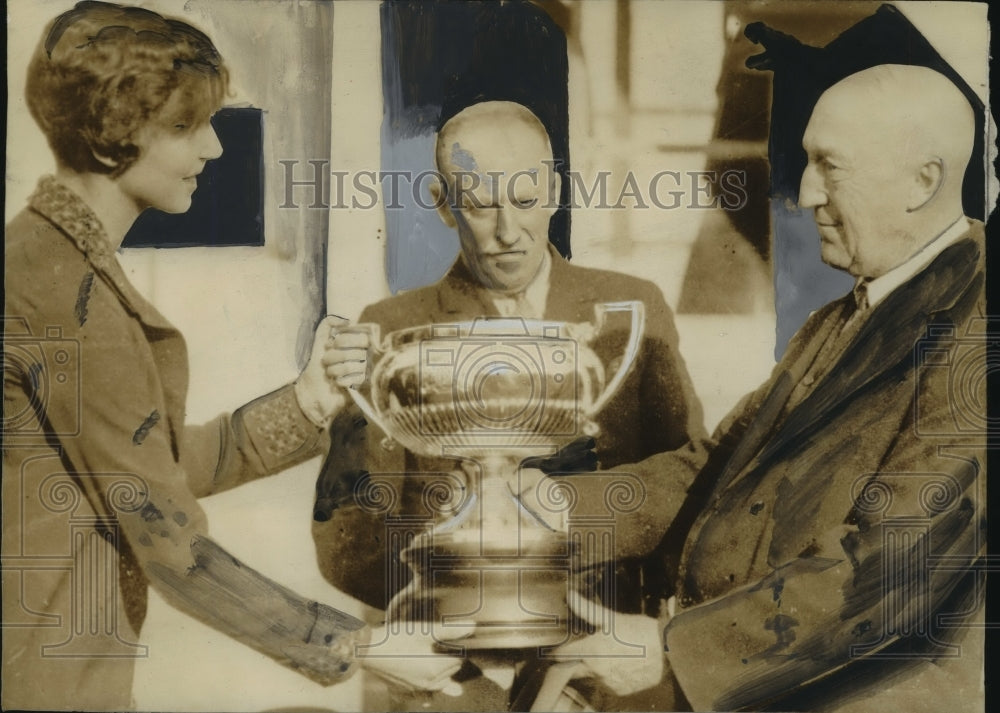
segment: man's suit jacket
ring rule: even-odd
[[[665,632],[671,667],[695,709],[872,710],[976,710],[982,663],[982,630],[963,625],[982,593],[976,565],[985,548],[985,412],[986,340],[983,225],[975,223],[961,240],[945,249],[928,267],[878,303],[835,365],[798,404],[783,408],[844,306],[840,299],[811,316],[770,378],[732,418],[691,491],[699,509],[680,560],[678,610]]]
[[[597,454],[604,469],[635,462],[656,453],[670,451],[670,463],[644,481],[647,496],[676,511],[703,456],[704,427],[702,411],[678,349],[678,338],[671,313],[660,292],[652,283],[619,273],[573,266],[553,251],[545,319],[574,322],[593,322],[595,304],[635,299],[645,304],[645,333],[635,365],[616,395],[598,416]],[[314,522],[313,529],[321,571],[336,587],[380,610],[407,581],[385,582],[387,548],[384,520],[350,504],[334,510],[329,522]],[[395,330],[431,323],[455,323],[483,316],[499,316],[488,292],[477,283],[460,258],[443,279],[432,285],[389,298],[365,309],[358,322],[379,324],[383,335]],[[385,450],[381,433],[372,425],[365,426],[357,411],[343,413],[332,426],[332,447],[318,489],[345,472],[408,473],[400,511],[413,507],[423,483],[419,475],[455,469],[455,462],[420,458],[400,448]],[[628,332],[623,315],[619,322],[610,317],[609,329],[591,345],[606,364],[622,354]],[[580,486],[583,501],[603,510],[605,483],[594,484],[592,493]],[[618,601],[624,608],[638,608],[640,601],[626,602],[630,587],[621,586]],[[398,549],[388,553],[393,571],[398,569]]]

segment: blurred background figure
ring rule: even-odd
[[[773,301],[771,267],[773,258],[769,202],[770,166],[768,159],[768,143],[772,98],[771,77],[747,66],[746,60],[758,50],[744,35],[745,26],[755,22],[764,22],[823,45],[870,10],[865,4],[835,3],[805,8],[795,3],[729,2],[724,3],[723,14],[725,52],[716,90],[718,103],[712,138],[706,147],[706,171],[711,173],[740,172],[745,193],[743,205],[713,210],[705,217],[693,246],[678,307],[679,311],[692,314],[751,313],[760,307],[759,300]],[[807,279],[811,276],[793,273],[795,279]],[[718,185],[712,184],[714,196],[719,194]]]

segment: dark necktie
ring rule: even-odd
[[[814,386],[833,369],[847,348],[857,335],[864,323],[869,309],[867,286],[871,279],[865,278],[856,283],[853,292],[854,300],[845,300],[836,325],[830,331],[826,340],[802,378],[793,390],[784,409],[785,414],[799,404],[812,391]]]

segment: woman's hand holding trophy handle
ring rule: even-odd
[[[369,368],[368,354],[373,342],[370,330],[350,325],[348,320],[333,314],[324,318],[317,328],[309,361],[295,383],[295,393],[300,407],[308,418],[318,427],[326,428],[347,403],[348,397],[346,389],[359,387],[368,380]]]

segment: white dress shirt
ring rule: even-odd
[[[875,306],[893,291],[905,283],[924,268],[946,248],[953,244],[969,230],[970,224],[968,219],[962,216],[936,238],[907,260],[877,278],[867,280],[867,289],[868,309]]]
[[[551,269],[551,257],[547,249],[543,257],[543,261],[537,273],[524,291],[514,294],[507,294],[496,292],[492,292],[492,300],[501,317],[520,317],[526,319],[542,319],[544,316],[549,288],[549,280]]]

